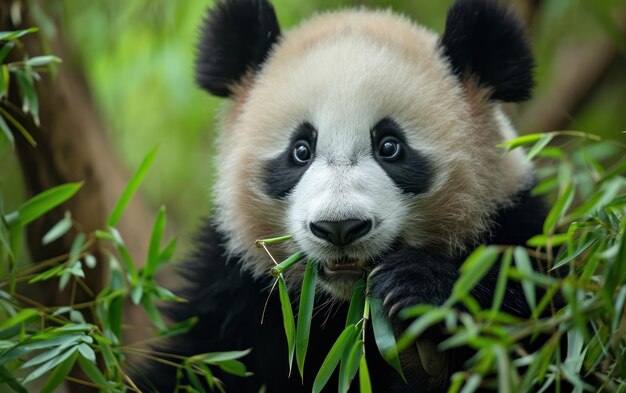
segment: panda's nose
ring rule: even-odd
[[[319,221],[310,223],[310,228],[314,235],[339,246],[344,246],[367,234],[370,230],[372,226],[372,220],[347,219],[349,220],[333,221]]]

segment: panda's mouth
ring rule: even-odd
[[[362,276],[364,272],[364,268],[366,265],[365,261],[360,259],[355,259],[344,257],[337,259],[327,260],[323,265],[323,270],[325,274],[330,276],[341,275],[355,275]]]

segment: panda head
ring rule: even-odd
[[[533,59],[518,20],[489,0],[458,0],[450,9],[442,38],[393,12],[358,9],[320,14],[287,33],[281,33],[272,5],[265,0],[225,0],[211,9],[202,31],[196,67],[197,83],[211,94],[231,99],[222,111],[215,191],[217,228],[226,236],[228,252],[242,259],[244,267],[258,276],[266,275],[272,263],[264,252],[253,247],[254,239],[293,234],[295,241],[276,252],[279,258],[298,250],[321,263],[320,286],[335,295],[346,298],[363,270],[400,245],[423,248],[442,255],[458,255],[476,243],[489,229],[493,212],[513,202],[515,194],[530,181],[529,168],[519,153],[505,155],[495,144],[514,137],[514,131],[498,104],[527,100],[532,86]],[[295,279],[303,270],[293,269]]]

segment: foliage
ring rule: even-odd
[[[115,226],[150,165],[157,151],[153,150],[144,160],[122,194],[110,215],[107,228],[88,234],[78,232],[67,255],[40,262],[26,269],[16,271],[12,262],[20,250],[19,235],[26,225],[67,200],[80,189],[80,184],[67,184],[50,189],[30,199],[14,212],[0,212],[0,232],[2,243],[2,267],[9,270],[0,283],[0,311],[6,318],[0,325],[0,372],[3,381],[16,391],[27,392],[24,384],[47,375],[42,391],[51,392],[66,379],[108,391],[122,391],[128,388],[137,389],[125,370],[130,366],[124,362],[128,354],[143,357],[170,364],[180,369],[179,378],[185,375],[197,391],[205,391],[198,378],[203,378],[211,388],[223,390],[222,383],[210,373],[210,367],[218,367],[227,372],[243,376],[249,375],[242,363],[237,360],[249,352],[243,351],[201,354],[188,357],[164,354],[166,358],[176,359],[179,363],[174,363],[139,345],[122,345],[122,317],[126,301],[130,300],[135,304],[142,304],[148,316],[158,331],[158,336],[170,336],[188,331],[196,323],[196,317],[167,327],[154,304],[158,301],[185,301],[154,282],[155,273],[173,257],[176,238],[162,246],[165,223],[165,209],[161,209],[155,220],[148,254],[143,268],[138,269]],[[70,285],[74,294],[77,285],[84,287],[85,268],[94,268],[96,263],[92,250],[97,241],[99,253],[106,255],[109,271],[105,288],[90,301],[55,307],[45,307],[18,293],[15,284],[26,282],[30,284],[50,280],[58,280],[59,291]],[[78,226],[68,214],[43,237],[42,242],[52,242]],[[76,364],[81,368],[88,380],[78,380],[67,375]],[[19,370],[29,370],[30,374],[24,378],[17,377]],[[103,363],[103,371],[98,367],[97,358]]]
[[[0,296],[0,384],[7,384],[13,391],[26,392],[30,382],[43,377],[41,392],[53,392],[65,379],[110,392],[138,389],[127,373],[130,366],[124,362],[128,354],[178,366],[180,380],[188,380],[191,386],[179,385],[180,389],[204,391],[201,377],[211,389],[223,390],[222,382],[211,374],[210,367],[218,367],[226,372],[244,377],[249,375],[240,359],[250,351],[241,351],[199,354],[189,357],[155,353],[139,344],[122,345],[124,306],[129,302],[141,304],[161,337],[185,333],[196,324],[196,317],[167,327],[156,307],[156,301],[185,301],[155,282],[154,277],[158,270],[172,259],[176,245],[176,238],[162,245],[166,222],[165,209],[161,207],[155,219],[145,264],[141,269],[128,251],[116,227],[133,195],[144,179],[156,155],[154,148],[144,159],[120,196],[109,216],[106,228],[84,234],[69,212],[41,238],[43,244],[53,243],[63,236],[74,236],[69,253],[19,269],[16,261],[22,249],[21,235],[25,227],[71,198],[81,187],[81,183],[59,185],[30,198],[13,211],[4,211],[3,192],[0,184]],[[31,114],[37,122],[37,99],[33,83],[40,78],[36,68],[60,61],[54,56],[26,57],[24,61],[2,64],[2,105],[10,105],[6,99],[10,76],[16,78],[22,91],[23,111]],[[58,281],[58,291],[71,288],[70,305],[47,307],[22,294],[18,287],[54,280]],[[94,269],[97,263],[106,263],[108,274],[103,290],[95,295],[85,283],[85,269]],[[20,44],[19,38],[37,29],[0,32],[0,40],[6,40],[0,51],[3,60],[11,49]],[[0,123],[7,139],[14,141],[12,131],[4,122],[3,117],[31,143],[36,143],[20,123],[0,107]],[[74,302],[77,286],[92,295],[92,300],[81,303]],[[68,375],[73,367],[79,367],[88,379],[80,380]]]
[[[556,198],[545,221],[542,233],[528,240],[527,247],[500,245],[478,247],[465,261],[449,298],[442,306],[422,304],[402,310],[401,317],[412,321],[396,343],[389,320],[382,313],[381,300],[366,297],[364,281],[356,285],[346,320],[346,328],[337,339],[317,373],[312,391],[319,393],[339,364],[339,392],[346,392],[359,369],[368,373],[364,346],[366,321],[371,321],[376,344],[384,358],[402,375],[397,353],[414,344],[427,329],[442,324],[448,337],[437,346],[441,351],[468,346],[477,351],[462,371],[453,375],[450,392],[471,392],[481,387],[488,387],[505,392],[528,392],[548,389],[569,391],[563,384],[569,384],[575,392],[626,389],[626,334],[624,330],[626,293],[626,177],[625,145],[618,142],[603,142],[599,136],[575,131],[559,131],[540,134],[529,134],[500,145],[508,150],[528,146],[527,161],[537,157],[549,162],[539,171],[540,180],[531,193],[538,195],[554,192]],[[298,318],[296,325],[282,273],[303,258],[299,252],[272,268],[272,275],[277,276],[291,368],[294,348],[299,371],[302,377],[307,347],[317,268],[314,261],[308,261],[302,285]],[[527,321],[500,310],[509,280],[519,281],[532,315]],[[491,307],[483,310],[470,292],[491,269],[498,269],[498,279]],[[291,236],[256,241],[258,246],[267,249],[264,245],[290,240]],[[554,139],[565,137],[569,149],[547,145]],[[359,378],[359,391],[370,391],[369,378]],[[528,353],[529,344],[536,340],[543,340],[534,352]],[[430,367],[427,359],[422,359],[423,367]],[[601,162],[611,163],[607,169]]]
[[[15,81],[19,89],[22,101],[22,112],[31,114],[36,124],[39,124],[39,108],[37,96],[34,87],[34,82],[41,79],[40,72],[47,72],[54,63],[60,62],[59,58],[50,55],[31,57],[25,54],[22,61],[4,62],[8,55],[15,47],[21,45],[19,39],[25,35],[36,32],[37,28],[24,29],[26,30],[0,32],[0,103],[5,106],[11,105],[7,98],[8,97],[11,78]],[[22,137],[26,138],[33,147],[37,143],[23,125],[18,121],[4,108],[0,105],[0,130],[5,138],[13,145],[15,140],[9,124],[21,133]]]
[[[626,388],[624,304],[626,299],[626,173],[625,145],[615,142],[590,142],[601,139],[595,135],[568,131],[525,136],[503,144],[508,149],[531,145],[528,156],[538,155],[546,165],[539,171],[540,181],[533,190],[534,194],[553,193],[556,197],[543,227],[543,233],[530,239],[526,247],[484,246],[477,249],[461,267],[461,274],[447,302],[441,307],[421,305],[403,310],[403,317],[413,320],[398,342],[401,351],[428,328],[442,322],[450,337],[438,345],[440,350],[470,345],[477,353],[465,366],[465,370],[453,375],[450,392],[471,392],[482,386],[492,387],[504,392],[526,392],[550,389],[558,391],[622,391]],[[500,310],[507,280],[519,281],[533,314],[528,320],[521,320]],[[470,294],[471,289],[500,257],[499,276],[491,309],[482,309]],[[527,344],[539,338],[546,343],[530,353],[526,352]],[[566,148],[554,146],[545,147],[552,138],[564,138]],[[545,271],[532,268],[531,258],[542,261]]]

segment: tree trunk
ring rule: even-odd
[[[63,59],[55,76],[44,74],[36,86],[40,110],[40,126],[36,126],[31,117],[22,112],[16,86],[11,86],[10,103],[3,107],[24,124],[37,142],[37,147],[32,147],[21,135],[16,134],[16,150],[23,173],[26,195],[30,197],[54,186],[70,182],[84,182],[80,191],[69,201],[27,227],[27,242],[30,255],[35,262],[66,254],[76,233],[71,232],[49,245],[43,246],[41,240],[44,234],[69,211],[82,232],[89,233],[97,229],[105,228],[108,215],[127,182],[128,174],[115,155],[107,138],[106,127],[93,101],[86,80],[79,67],[72,63],[74,58],[61,30],[57,29],[55,37],[46,42],[51,53]],[[117,226],[131,254],[137,263],[142,263],[147,253],[152,220],[152,213],[135,197]],[[47,306],[59,306],[92,299],[88,292],[77,290],[73,299],[71,287],[61,292],[57,289],[58,283],[54,279],[42,285],[40,302]],[[108,272],[107,262],[95,245],[92,253],[99,259],[95,269],[85,269],[85,282],[93,293],[101,292]],[[36,26],[26,9],[23,13],[20,25],[13,25],[9,12],[10,5],[3,1],[0,5],[0,30],[13,30]],[[21,38],[24,46],[21,50],[32,56],[46,54],[40,34],[30,34]],[[125,322],[133,326],[146,326],[145,318],[136,312],[136,308],[126,307]],[[135,341],[146,337],[147,329],[132,329],[126,336],[126,341]],[[13,48],[9,61],[22,60],[20,48]],[[71,391],[85,391],[83,386],[72,384]]]

